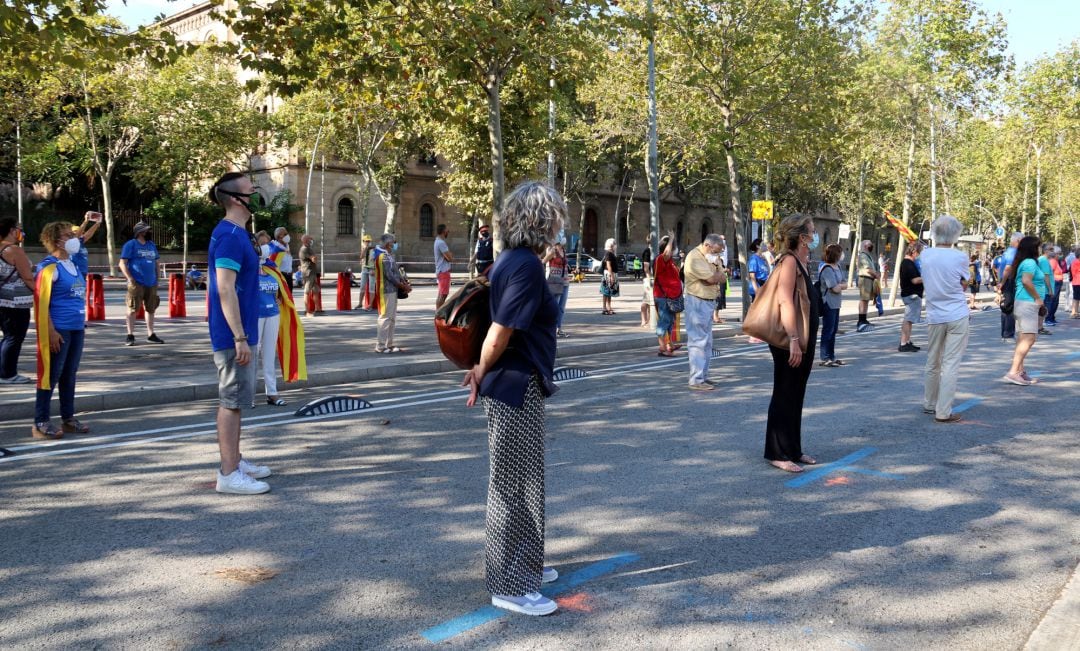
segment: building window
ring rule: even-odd
[[[338,235],[354,235],[354,205],[351,199],[347,198],[343,198],[338,202],[337,221],[337,231]]]
[[[628,222],[630,218],[630,210],[626,209],[618,219],[617,229],[618,235],[618,242],[620,246],[629,244],[629,231]]]
[[[421,238],[434,238],[434,233],[435,210],[431,204],[423,203],[420,209],[419,234]]]

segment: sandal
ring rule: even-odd
[[[47,422],[35,423],[32,427],[32,434],[33,438],[50,440],[61,439],[63,436],[63,432],[55,429],[51,423]]]
[[[671,346],[670,351],[670,352],[674,352],[682,348],[684,346],[680,344],[675,344]]]
[[[769,462],[772,466],[790,473],[799,473],[803,472],[803,468],[793,462],[784,460],[773,460]]]
[[[64,419],[62,422],[62,431],[65,433],[86,434],[90,432],[90,427],[81,423],[78,419],[73,418],[69,419]]]
[[[808,465],[817,465],[817,460],[809,455],[804,454],[799,458],[799,462]]]
[[[674,357],[673,353],[669,351],[659,351],[657,354],[662,357]]]
[[[271,397],[269,395],[266,399],[267,404],[273,406],[283,406],[288,403],[279,397],[275,396]]]
[[[378,352],[385,354],[399,353],[403,352],[403,349],[396,347],[390,347]]]

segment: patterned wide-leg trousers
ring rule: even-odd
[[[486,520],[485,569],[487,590],[494,595],[519,596],[539,591],[544,559],[545,516],[544,457],[545,422],[544,401],[538,378],[533,377],[528,386],[523,407],[515,408],[493,399],[485,398],[483,402],[488,419],[490,470]]]

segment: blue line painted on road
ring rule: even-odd
[[[636,553],[623,553],[589,565],[558,580],[543,591],[548,597],[560,594],[598,577],[611,572],[621,566],[635,562],[641,557]],[[432,643],[437,643],[508,614],[509,612],[492,606],[486,606],[472,612],[423,631],[421,635]]]
[[[906,480],[905,476],[896,474],[855,467],[856,466],[848,466],[839,470],[847,471],[896,480]]]
[[[953,413],[961,413],[983,402],[983,398],[979,398],[977,397],[964,401],[959,404],[954,406],[952,410]]]
[[[1067,359],[1075,359],[1080,358],[1080,351],[1076,351],[1076,352],[1069,353],[1064,357]]]
[[[877,448],[869,447],[857,451],[846,456],[832,463],[823,465],[816,467],[812,470],[806,471],[799,476],[786,482],[785,485],[794,488],[798,488],[810,483],[831,473],[841,470],[857,461],[866,457],[875,452]]]

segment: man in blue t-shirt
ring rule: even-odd
[[[251,217],[250,201],[257,193],[250,179],[242,173],[232,172],[223,176],[210,190],[210,199],[225,208],[225,217],[213,231],[208,253],[208,324],[214,359],[219,379],[218,437],[221,465],[217,475],[216,491],[223,493],[248,495],[268,492],[271,486],[259,480],[272,474],[270,468],[246,462],[240,454],[241,409],[253,407],[256,370],[251,351],[258,345],[259,289],[259,257],[245,225]]]
[[[159,256],[156,246],[150,239],[151,226],[141,221],[135,225],[133,233],[134,237],[124,245],[121,253],[120,268],[127,281],[127,311],[126,323],[127,333],[125,346],[135,345],[134,326],[137,313],[141,307],[145,310],[145,319],[148,337],[147,341],[158,344],[165,343],[154,333],[154,314],[160,302],[157,291],[158,263]]]
[[[1013,265],[1017,251],[1017,246],[1023,237],[1023,233],[1013,232],[1010,241],[1010,245],[1000,257],[995,261],[999,280],[996,288],[999,305],[1001,301],[1003,286],[1013,276],[1015,272]],[[1013,315],[1001,312],[1001,336],[1003,341],[1015,338],[1015,319]]]

